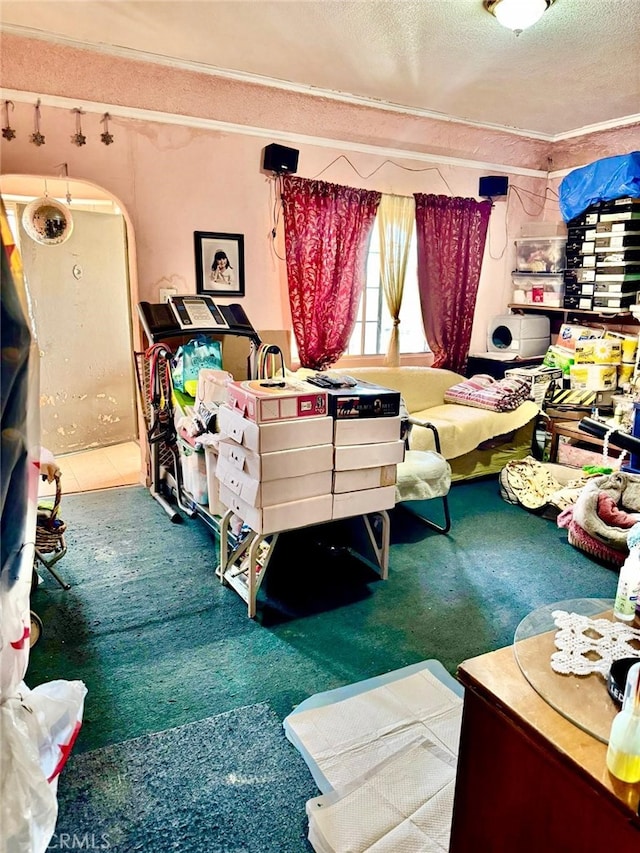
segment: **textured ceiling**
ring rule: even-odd
[[[70,2],[27,0],[4,0],[0,9],[1,26],[14,33],[18,27],[74,39],[84,45],[115,46],[335,92],[339,92],[467,120],[554,135],[601,123],[612,123],[640,113],[640,0],[557,0],[538,23],[517,37],[483,9],[482,0],[221,0],[168,2],[117,0]]]

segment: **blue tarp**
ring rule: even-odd
[[[640,198],[640,150],[627,154],[600,159],[586,166],[572,171],[561,182],[559,188],[559,205],[564,220],[568,221],[576,217],[591,205],[601,201],[607,201],[624,197]]]

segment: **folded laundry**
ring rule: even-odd
[[[444,402],[455,403],[501,412],[513,411],[520,405],[529,398],[530,385],[525,378],[518,376],[511,376],[498,380],[484,374],[478,374],[460,383],[453,385],[444,392]]]

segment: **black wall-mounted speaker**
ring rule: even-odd
[[[479,178],[479,189],[478,193],[480,197],[491,198],[507,195],[508,189],[508,177],[498,176],[487,176]]]
[[[278,173],[286,173],[295,174],[297,170],[299,152],[298,150],[273,143],[265,147],[263,153],[263,170]]]

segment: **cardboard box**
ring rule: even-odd
[[[577,325],[567,324],[563,324],[560,328],[555,344],[566,349],[575,350],[576,341],[586,339],[599,338],[603,336],[603,330]]]
[[[333,469],[333,444],[327,444],[259,454],[244,447],[231,440],[223,440],[219,442],[218,449],[219,455],[238,470],[242,471],[250,476],[263,481],[267,481],[290,477],[302,476]]]
[[[222,503],[239,517],[255,532],[263,535],[298,528],[331,520],[333,508],[333,494],[327,494],[302,500],[285,503],[263,508],[256,508],[245,502],[221,483],[220,488],[220,499]]]
[[[595,282],[590,282],[586,283],[580,282],[565,282],[565,302],[567,297],[578,297],[585,296],[592,297],[595,291]]]
[[[622,354],[622,345],[620,341],[606,338],[582,340],[576,342],[575,351],[575,364],[599,364],[608,365],[620,363]]]
[[[596,236],[595,242],[596,252],[602,252],[611,251],[624,249],[628,247],[636,248],[640,248],[640,232],[633,232],[631,233],[618,233],[600,234]]]
[[[402,417],[393,418],[346,420],[335,420],[333,441],[336,446],[355,445],[390,442],[399,439],[401,433]]]
[[[601,407],[611,407],[613,391],[595,391],[583,390],[560,389],[553,392],[546,406],[547,411],[554,409],[565,411],[584,410],[591,410],[594,406]],[[563,415],[563,420],[567,416]]]
[[[364,468],[355,470],[337,471],[333,472],[333,493],[341,493],[395,485],[397,480],[397,465],[388,465],[371,468]]]
[[[564,277],[565,285],[568,283],[577,283],[594,282],[596,277],[596,269],[588,269],[578,268],[565,270]]]
[[[396,464],[403,461],[405,446],[403,441],[398,440],[394,442],[339,446],[335,446],[334,463],[334,469],[337,471],[350,470]]]
[[[560,382],[564,373],[560,367],[550,367],[542,365],[537,365],[529,367],[512,368],[505,371],[505,376],[514,376],[526,378],[530,385],[530,398],[539,405],[543,402],[548,389],[552,382]]]
[[[230,382],[227,386],[227,406],[250,420],[259,423],[314,417],[324,417],[328,414],[327,392],[308,383],[297,380],[247,380]]]
[[[640,218],[621,221],[607,221],[600,223],[596,226],[596,234],[601,235],[608,233],[616,233],[631,234],[640,231]]]
[[[326,494],[331,491],[333,474],[331,470],[300,476],[277,479],[263,482],[238,469],[226,460],[219,458],[216,468],[216,476],[220,483],[252,507],[267,507]]]
[[[205,458],[208,498],[208,505],[209,513],[213,516],[221,516],[225,513],[225,508],[219,499],[219,482],[215,475],[216,468],[218,457],[216,450],[213,446],[205,446]]]
[[[327,389],[329,409],[329,413],[336,419],[349,419],[394,418],[398,416],[400,411],[400,392],[358,379],[357,386],[345,388]]]
[[[332,443],[334,422],[331,417],[317,418],[305,418],[288,421],[282,421],[260,425],[242,416],[225,405],[221,405],[218,414],[218,422],[221,433],[241,445],[258,453],[263,453]]]
[[[621,311],[628,311],[631,305],[637,303],[637,292],[630,294],[612,296],[601,293],[594,294],[593,309],[604,313],[617,313]]]
[[[344,518],[390,509],[395,506],[395,485],[379,488],[375,488],[338,494],[333,494],[333,508],[332,519]]]

